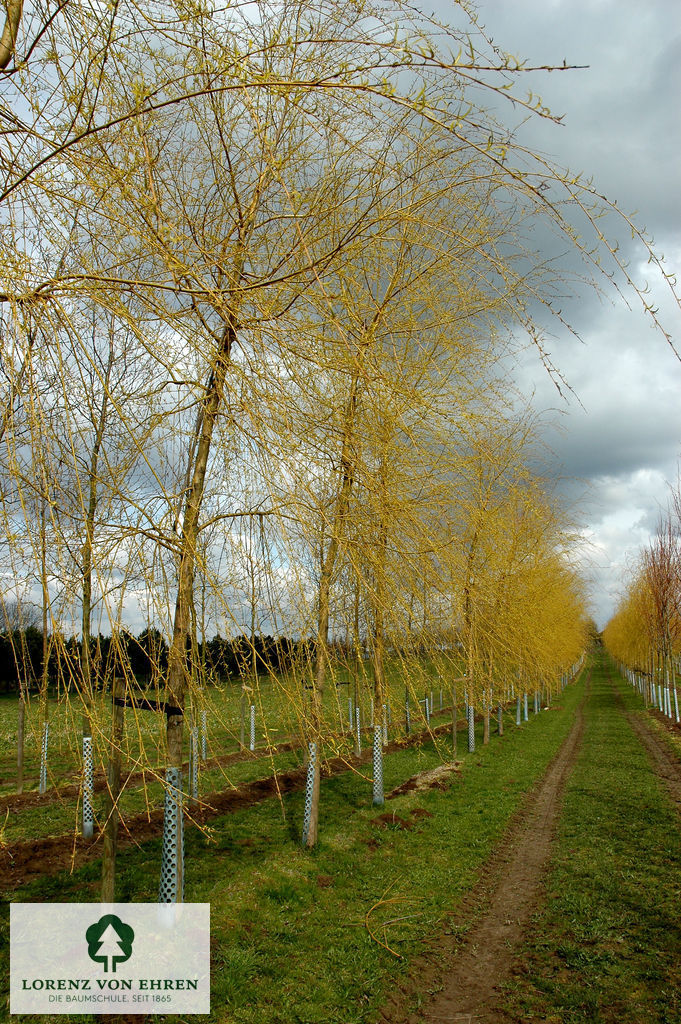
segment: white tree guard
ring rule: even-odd
[[[255,705],[250,705],[250,751],[253,752],[255,751],[255,716],[256,710]]]
[[[199,730],[196,726],[192,728],[190,737],[191,747],[191,795],[193,800],[198,800],[198,772]]]
[[[205,709],[201,709],[201,757],[204,762],[207,758],[207,714]]]
[[[317,749],[316,743],[310,741],[309,746],[309,756],[307,765],[305,795],[303,826],[302,837],[302,845],[306,846],[309,833],[314,785],[315,767],[316,763]]]
[[[42,794],[46,793],[47,787],[47,771],[48,749],[49,723],[44,722],[41,750],[41,764],[40,769],[39,792]]]
[[[82,830],[84,838],[92,838],[94,829],[93,798],[93,761],[92,740],[91,736],[83,736],[83,805],[82,809],[83,821],[83,826]]]
[[[161,873],[158,898],[158,903],[172,903],[184,900],[184,845],[182,783],[182,769],[170,766],[166,771],[163,843]]]
[[[383,778],[383,754],[381,742],[381,727],[377,723],[374,728],[373,749],[373,806],[382,806],[384,803]]]
[[[468,750],[470,754],[475,751],[475,715],[473,706],[469,704],[468,711]]]

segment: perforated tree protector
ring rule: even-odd
[[[361,754],[362,745],[361,744],[361,717],[360,710],[359,706],[355,706],[355,722],[356,726],[357,746],[357,750],[358,754]]]
[[[250,705],[250,750],[253,751],[255,750],[255,714],[256,710],[254,705]]]
[[[312,805],[317,748],[316,743],[310,741],[309,746],[309,755],[307,767],[306,780],[304,812],[302,840],[302,845],[306,845],[309,831]]]
[[[191,731],[191,751],[192,755],[191,762],[191,795],[194,801],[198,799],[198,736],[199,732],[198,727],[193,727]]]
[[[207,758],[207,719],[206,710],[202,708],[201,715],[201,757],[204,762]]]
[[[383,754],[381,742],[381,728],[378,724],[374,726],[373,749],[373,805],[381,807],[384,803],[383,778]]]
[[[47,762],[48,748],[49,722],[44,722],[41,752],[41,765],[40,770],[39,793],[44,794],[47,788]]]
[[[184,899],[184,839],[182,805],[182,768],[168,767],[166,773],[163,843],[161,873],[158,898],[158,903],[173,903]]]
[[[91,838],[93,835],[94,826],[93,803],[93,763],[92,740],[91,736],[83,736],[83,838]]]
[[[471,705],[468,706],[468,749],[469,753],[475,752],[475,733],[474,729],[475,721],[474,707]]]

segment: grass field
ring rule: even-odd
[[[310,695],[299,678],[289,676],[261,675],[256,686],[249,689],[247,702],[256,706],[256,745],[275,744],[288,736],[301,735]],[[439,692],[442,687],[444,704],[452,703],[448,681],[460,669],[444,658],[440,662],[418,659],[407,662],[394,661],[386,666],[387,696],[396,728],[403,728],[405,693],[407,686],[411,695],[410,713],[415,726],[424,722],[424,713],[417,700],[433,690],[436,709],[439,705]],[[241,683],[234,681],[208,688],[186,708],[187,721],[199,724],[201,710],[205,710],[208,724],[207,736],[208,756],[218,756],[238,749],[241,723]],[[58,785],[80,769],[83,705],[78,695],[65,693],[58,699],[49,700],[50,745],[48,776],[51,785]],[[165,719],[161,715],[129,708],[126,712],[124,756],[131,764],[165,765]],[[16,697],[0,698],[0,794],[14,791],[16,784],[16,756],[18,701]],[[323,705],[325,729],[332,735],[348,728],[348,698],[354,698],[354,677],[342,666],[332,671],[324,693]],[[33,694],[27,705],[25,733],[25,790],[38,787],[42,730],[39,697]],[[111,716],[110,699],[99,694],[95,699],[92,715],[95,764],[102,765],[107,755],[106,741]],[[359,673],[359,698],[363,725],[369,722],[373,683],[370,667],[364,664]],[[247,710],[246,743],[250,736]]]
[[[311,854],[300,847],[303,794],[293,793],[212,821],[206,834],[194,829],[186,832],[186,900],[211,903],[212,935],[212,1013],[206,1020],[255,1024],[370,1021],[412,959],[437,935],[484,868],[484,864],[526,791],[541,777],[570,728],[583,683],[567,688],[561,700],[517,729],[507,716],[505,734],[484,747],[478,723],[476,753],[465,754],[462,734],[459,745],[461,768],[446,788],[412,792],[387,802],[384,815],[371,806],[371,784],[364,776],[350,771],[323,782],[319,843]],[[161,839],[119,855],[116,898],[120,901],[154,901],[157,893]],[[13,893],[13,900],[97,901],[99,889],[99,864],[94,864],[68,875],[43,879]],[[440,764],[446,751],[428,742],[387,755],[384,768],[386,792],[415,773]],[[3,956],[7,957],[8,913],[3,914]]]
[[[230,788],[301,764],[304,757],[303,730],[304,701],[309,701],[309,693],[290,679],[261,676],[257,687],[250,696],[256,708],[255,752],[264,755],[251,762],[211,766],[200,764],[200,794]],[[126,708],[122,758],[124,772],[150,768],[144,780],[129,782],[123,790],[119,806],[124,817],[162,805],[165,764],[165,717],[156,713]],[[444,708],[452,701],[444,668],[451,674],[452,666],[419,660],[410,666],[400,663],[391,664],[387,673],[392,739],[405,733],[405,680],[409,678],[411,724],[414,732],[426,728],[425,711],[418,698],[432,693],[436,723],[445,720],[439,711],[441,697]],[[65,694],[58,700],[50,700],[50,735],[48,769],[48,789],[79,781],[81,768],[82,706],[78,696]],[[229,683],[207,690],[200,706],[189,708],[188,719],[200,723],[202,709],[206,711],[208,760],[235,753],[240,750],[241,684]],[[80,796],[65,796],[0,818],[0,842],[77,832],[80,827]],[[337,686],[332,682],[324,692],[325,727],[328,735],[325,757],[351,752],[354,743],[349,733],[348,698],[354,699],[354,685]],[[15,792],[16,785],[17,699],[0,700],[0,797]],[[39,701],[35,698],[29,703],[26,719],[25,768],[25,792],[37,791],[40,761],[41,725]],[[110,699],[99,695],[92,723],[95,769],[104,774],[108,755],[106,736],[111,716]],[[362,677],[359,692],[363,728],[369,726],[371,711],[371,679]],[[301,745],[292,752],[276,752],[276,746],[289,739]],[[105,804],[102,793],[95,795],[95,817],[99,820]],[[185,759],[189,757],[189,728],[185,730]],[[247,708],[245,740],[249,745],[250,722]],[[337,671],[334,678],[349,679],[348,673]]]

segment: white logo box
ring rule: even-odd
[[[210,905],[189,903],[170,904],[114,903],[11,903],[10,908],[10,1013],[72,1014],[83,1013],[131,1014],[178,1013],[207,1014],[210,1010]]]

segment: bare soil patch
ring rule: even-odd
[[[563,792],[579,751],[584,727],[582,703],[570,732],[540,783],[528,795],[515,815],[504,837],[487,863],[481,879],[445,933],[434,940],[432,952],[420,957],[414,962],[408,979],[381,1012],[378,1020],[392,1024],[438,1022],[493,1024],[497,1019],[494,1009],[495,987],[503,982],[511,970],[514,950],[521,944],[526,926],[542,894],[542,880],[549,861]],[[417,992],[425,1001],[419,1011],[411,1014],[408,1008]],[[430,999],[427,994],[440,988]]]
[[[386,799],[389,800],[413,791],[421,791],[434,788],[445,789],[452,774],[460,771],[460,762],[447,763],[415,775],[411,777],[387,794]]]

